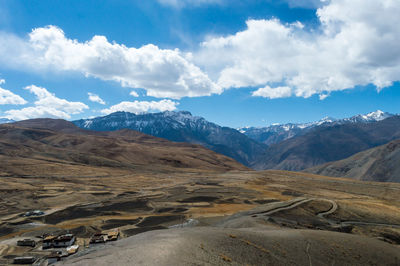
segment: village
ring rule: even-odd
[[[10,240],[15,246],[23,248],[23,256],[9,256],[8,259],[7,264],[23,265],[32,265],[41,266],[53,264],[69,256],[76,254],[79,250],[83,250],[91,247],[91,245],[102,244],[111,241],[117,241],[120,236],[119,230],[114,229],[112,230],[95,232],[89,239],[85,238],[77,238],[73,233],[55,234],[46,234],[39,236],[28,238],[23,238],[23,239],[16,237]]]
[[[98,227],[95,226],[86,228],[81,232],[75,228],[71,230],[46,225],[39,221],[53,212],[49,211],[34,210],[12,216],[16,218],[14,224],[22,226],[21,231],[10,238],[2,240],[0,247],[0,251],[4,254],[0,259],[0,265],[30,265],[41,266],[52,265],[78,253],[83,253],[100,248],[105,244],[109,242],[114,241],[142,232],[149,230],[171,228],[178,228],[195,226],[199,221],[192,219],[178,221],[174,219],[168,222],[168,220],[163,221],[162,217],[160,217],[160,222],[166,222],[165,226],[152,226],[144,228],[129,225],[143,222],[147,225],[145,220],[149,223],[157,223],[153,218],[147,217],[148,221],[142,217],[135,220],[115,220],[115,223],[106,224]],[[29,218],[29,224],[25,219]]]

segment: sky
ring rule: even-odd
[[[326,116],[341,118],[381,110],[392,113],[400,113],[400,1],[396,0],[190,0],[88,0],[84,1],[38,0],[0,0],[0,117],[16,120],[44,117],[72,120],[106,115],[116,111],[124,111],[136,113],[184,110],[218,124],[231,127],[262,126],[279,123],[316,121]]]

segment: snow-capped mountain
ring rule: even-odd
[[[132,129],[143,132],[147,134],[156,135],[164,129],[169,127],[177,129],[185,126],[190,128],[205,127],[208,122],[204,119],[200,117],[192,116],[190,112],[183,111],[179,112],[166,111],[161,113],[135,114],[127,112],[116,112],[103,117],[96,117],[96,118],[73,121],[76,125],[82,128],[100,131],[118,130],[124,128]]]
[[[16,121],[6,118],[0,118],[0,124],[11,123]]]
[[[315,122],[305,123],[291,123],[280,125],[282,124],[273,124],[267,127],[249,127],[239,128],[238,130],[242,133],[257,141],[264,143],[268,145],[275,144],[287,139],[297,136],[301,135],[318,126],[329,126],[345,124],[350,123],[367,123],[380,121],[395,115],[379,110],[363,115],[358,115],[348,118],[341,119],[337,119],[330,117],[326,117],[320,120]]]
[[[351,122],[355,119],[348,119],[336,122],[316,126],[298,136],[290,138],[273,145],[270,145],[265,152],[251,167],[262,170],[267,169],[277,169],[294,171],[298,171],[318,165],[347,158],[357,153],[389,142],[400,138],[400,115],[396,115],[383,119],[381,114],[377,116],[369,115],[365,115],[360,122]],[[398,160],[393,157],[391,163],[398,164]],[[380,173],[385,173],[387,169],[383,169]],[[374,121],[377,119],[382,119],[379,121]]]
[[[248,166],[258,159],[266,150],[269,145],[281,143],[286,140],[305,135],[312,130],[321,129],[337,125],[368,123],[380,121],[394,115],[386,113],[379,110],[368,114],[355,116],[343,119],[335,119],[330,117],[326,117],[318,121],[309,123],[290,123],[282,125],[276,124],[262,128],[248,127],[237,130],[226,127],[222,127],[185,111],[175,112],[168,111],[159,113],[137,114],[125,112],[118,112],[102,117],[73,121],[74,124],[81,128],[99,131],[109,131],[118,130],[126,128],[136,130],[151,135],[167,139],[172,141],[193,143],[202,145],[214,151],[228,156]]]
[[[390,117],[394,116],[394,114],[389,114],[391,113],[380,111],[382,110],[378,110],[374,112],[373,112],[363,115],[357,115],[350,118],[346,118],[338,121],[357,123],[355,122],[375,122],[383,120]]]
[[[187,142],[196,144],[200,144],[214,151],[228,156],[235,159],[243,164],[248,165],[254,160],[256,156],[264,151],[266,147],[262,144],[257,142],[234,129],[226,127],[222,127],[208,121],[201,117],[194,116],[189,112],[184,111],[176,112],[167,111],[159,113],[137,114],[125,112],[118,112],[102,117],[73,121],[74,124],[81,128],[99,131],[112,131],[126,128],[136,130],[151,135],[178,142]]]

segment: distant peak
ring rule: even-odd
[[[384,112],[380,110],[376,110],[376,111],[366,114],[366,116],[371,117],[380,117],[390,115],[388,116],[392,115],[386,112]]]
[[[320,121],[332,121],[336,120],[336,119],[332,117],[326,116],[327,117],[323,117]]]
[[[376,112],[371,112],[371,114],[375,113],[376,114],[381,114],[386,113],[382,111],[378,109],[379,110],[374,111]]]
[[[118,112],[114,112],[108,115],[109,116],[120,116],[133,115],[133,116],[136,114],[132,113],[123,111],[116,111]]]
[[[181,115],[188,116],[192,116],[192,114],[188,111],[164,111],[163,114],[169,116],[174,116]]]
[[[0,124],[11,123],[16,121],[6,118],[0,118]]]
[[[380,121],[392,116],[394,115],[380,110],[376,110],[376,111],[368,113],[364,115],[358,115],[354,117],[356,118],[358,117],[366,121]]]

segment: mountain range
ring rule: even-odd
[[[349,118],[340,119],[336,119],[331,117],[326,117],[316,122],[302,123],[273,124],[269,126],[265,127],[244,127],[238,129],[240,132],[257,141],[268,145],[275,144],[287,139],[302,135],[314,128],[322,125],[326,126],[331,125],[340,125],[352,123],[367,123],[380,121],[395,115],[379,110],[364,115],[360,114]]]
[[[274,169],[300,171],[347,158],[357,153],[382,145],[400,138],[400,116],[384,112],[378,110],[368,114],[355,116],[343,119],[325,118],[315,122],[300,124],[273,125],[263,128],[242,128],[238,130],[232,128],[220,126],[185,111],[175,112],[168,111],[159,113],[137,114],[125,112],[117,112],[106,116],[74,121],[72,123],[81,128],[79,132],[93,132],[89,134],[113,134],[110,132],[126,129],[134,130],[149,135],[175,142],[198,144],[217,153],[225,155],[243,164],[256,170]],[[323,170],[311,170],[316,173],[336,176],[343,175],[352,177],[352,171],[332,171],[336,166],[329,167],[323,166]],[[14,123],[8,125],[29,125],[38,119]],[[47,120],[46,126],[53,130],[55,120]],[[65,127],[61,130],[65,134],[67,129],[71,130],[72,127]],[[75,125],[72,130],[74,134],[78,131]],[[354,174],[354,178],[362,178]],[[386,180],[393,180],[391,176]],[[379,177],[370,177],[374,179]]]
[[[257,142],[236,130],[228,127],[222,127],[208,121],[201,117],[196,116],[192,116],[190,112],[183,111],[177,112],[166,111],[161,113],[136,114],[125,112],[118,112],[102,117],[73,121],[74,124],[81,128],[98,131],[111,131],[126,128],[142,132],[143,133],[177,142],[185,142],[203,145],[207,148],[230,157],[247,166],[254,162],[257,158],[267,147],[265,144]]]
[[[0,124],[11,123],[16,121],[6,118],[0,118]]]
[[[358,152],[374,147],[385,144],[390,141],[400,138],[400,116],[393,116],[377,122],[362,123],[358,122],[330,125],[322,125],[314,128],[302,135],[285,140],[277,144],[272,145],[267,148],[264,153],[255,163],[250,166],[255,169],[275,169],[299,171],[321,164],[346,158]]]
[[[208,121],[201,117],[193,116],[188,112],[183,111],[177,112],[166,111],[161,113],[135,114],[124,112],[118,112],[102,117],[72,121],[76,125],[84,129],[99,131],[109,131],[127,128],[173,141],[199,144],[216,152],[230,157],[245,165],[258,170],[269,169],[294,170],[301,170],[328,162],[343,159],[356,153],[388,142],[397,138],[400,131],[400,123],[396,122],[390,123],[385,120],[395,121],[398,116],[378,110],[374,112],[343,119],[325,118],[320,121],[302,124],[273,125],[265,128],[242,128],[238,130],[226,127],[222,127]],[[388,126],[391,130],[387,130]]]

